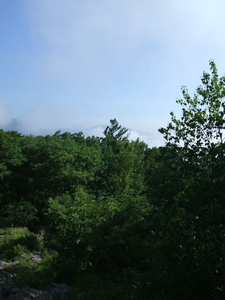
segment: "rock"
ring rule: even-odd
[[[69,286],[66,284],[53,283],[49,285],[45,290],[40,290],[33,288],[29,286],[26,286],[22,288],[15,288],[9,287],[14,285],[13,278],[17,275],[14,273],[10,273],[3,269],[6,267],[11,266],[21,263],[18,261],[11,262],[9,263],[4,261],[0,261],[0,300],[3,296],[3,289],[7,288],[9,291],[6,296],[4,292],[4,299],[9,300],[53,300],[53,297],[58,295],[63,297],[64,294],[69,290]],[[37,264],[41,261],[42,257],[43,257],[41,253],[34,250],[29,258],[23,257],[25,259],[33,262]]]
[[[6,298],[8,300],[53,300],[53,297],[57,295],[63,296],[68,290],[69,289],[68,285],[64,284],[59,284],[53,283],[55,284],[51,284],[45,291],[35,289],[28,286],[26,286],[22,289],[14,288],[10,291]]]
[[[20,263],[17,259],[16,261],[12,262],[10,262],[0,261],[0,269],[3,269],[8,266],[12,266],[16,265]]]
[[[0,271],[0,287],[4,285],[13,285],[14,283],[12,278],[16,276],[16,274],[12,273],[10,273],[2,269]]]
[[[22,288],[11,288],[8,293],[5,297],[6,300],[53,300],[53,297],[57,295],[63,296],[69,289],[69,286],[66,284],[52,283],[44,290],[40,290],[33,288],[29,286],[26,286]],[[2,296],[2,291],[4,287],[9,287],[14,284],[13,278],[17,275],[16,274],[7,272],[6,270],[0,269],[0,299],[2,299],[3,295]]]
[[[32,262],[36,264],[40,263],[43,257],[43,255],[39,252],[35,251],[34,250],[28,258],[27,255],[23,254],[21,257],[27,261]]]
[[[29,261],[30,261],[36,264],[40,263],[43,257],[41,253],[36,251],[33,251],[31,257],[30,255]]]
[[[53,298],[48,292],[35,289],[28,286],[25,287],[21,289],[15,288],[14,288],[11,290],[6,298],[8,300],[47,300],[53,300]]]

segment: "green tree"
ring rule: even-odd
[[[141,262],[140,258],[140,254],[137,256],[142,240],[137,232],[138,225],[141,221],[145,213],[145,207],[143,204],[143,199],[129,195],[121,197],[121,199],[116,199],[112,197],[97,198],[80,187],[73,195],[63,195],[50,200],[50,207],[48,211],[48,224],[46,232],[49,245],[58,251],[60,256],[65,261],[70,260],[77,272],[92,267],[95,271],[100,272],[107,273],[119,271],[125,267],[136,267]]]
[[[52,197],[49,201],[49,208],[47,214],[48,225],[46,229],[49,245],[58,251],[60,256],[65,262],[70,258],[70,263],[78,273],[83,269],[88,269],[92,266],[92,271],[106,275],[114,280],[118,278],[125,270],[145,268],[146,260],[147,245],[145,240],[146,232],[144,228],[145,224],[144,219],[148,213],[149,207],[145,197],[144,173],[146,144],[139,141],[130,141],[121,135],[117,135],[113,129],[114,135],[108,134],[102,139],[87,139],[87,143],[101,148],[100,162],[94,173],[93,180],[86,185],[81,182],[75,187],[73,192],[69,191],[60,196]],[[122,130],[124,135],[128,131]],[[117,125],[120,132],[121,126]]]
[[[173,278],[171,285],[178,281],[183,288],[179,289],[180,298],[184,299],[185,289],[188,290],[187,299],[220,299],[224,298],[225,288],[223,283],[224,270],[220,236],[220,223],[225,224],[224,212],[225,206],[225,182],[224,169],[225,163],[224,148],[225,104],[224,100],[225,92],[225,77],[219,78],[216,65],[213,61],[209,62],[211,73],[204,72],[201,80],[203,84],[198,87],[193,97],[190,96],[186,87],[182,87],[183,99],[176,100],[182,107],[182,114],[180,118],[171,113],[171,121],[167,127],[159,129],[166,139],[168,149],[173,149],[178,159],[177,172],[174,173],[178,183],[179,189],[175,188],[175,192],[169,202],[165,202],[157,206],[166,221],[161,223],[160,228],[166,224],[167,232],[166,240],[170,242],[170,246],[163,241],[163,249],[159,250],[164,258],[169,253],[173,253],[171,260],[177,268],[165,268],[169,278]],[[169,261],[165,259],[165,265],[170,266]],[[166,168],[170,177],[171,169]],[[185,268],[185,275],[181,272]],[[170,187],[174,188],[174,182]]]
[[[105,137],[100,140],[101,154],[101,167],[96,174],[95,188],[98,195],[107,195],[120,197],[121,195],[132,192],[138,194],[143,193],[143,182],[144,178],[143,174],[144,162],[144,152],[147,147],[145,143],[139,141],[139,140],[131,142],[128,139],[127,129],[121,127],[115,119],[110,121],[112,126],[107,126],[104,132]]]
[[[24,187],[21,183],[21,177],[24,177],[20,171],[26,162],[26,157],[22,150],[21,141],[23,137],[18,132],[12,131],[6,131],[0,130],[0,212],[1,216],[0,221],[0,226],[24,225],[24,219],[32,219],[35,217],[35,213],[28,214],[30,217],[22,216],[23,212],[18,219],[19,210],[23,211],[27,211],[31,212],[33,207],[23,198],[24,194]],[[19,205],[20,201],[23,201],[23,206]]]
[[[129,134],[127,134],[128,130],[129,129],[123,128],[121,126],[116,119],[111,119],[110,122],[111,125],[106,127],[105,131],[104,129],[104,134],[106,138],[114,140],[125,141],[127,141],[129,136]]]
[[[26,175],[22,177],[26,186],[26,198],[37,208],[40,222],[36,226],[43,226],[44,215],[48,207],[48,200],[51,196],[53,198],[66,193],[71,194],[80,186],[89,186],[94,179],[95,173],[99,166],[100,154],[100,149],[98,143],[93,141],[90,139],[86,140],[82,133],[74,134],[57,132],[52,136],[25,137],[27,138],[24,142],[23,151],[27,158],[27,164],[23,166],[23,170],[20,171]]]
[[[179,120],[172,111],[171,114],[171,121],[167,127],[159,130],[164,136],[167,142],[178,145],[190,150],[194,153],[198,153],[204,151],[208,151],[213,147],[224,142],[225,116],[225,103],[224,99],[225,95],[225,76],[219,78],[217,68],[215,62],[211,60],[209,63],[210,66],[211,74],[204,72],[201,79],[202,83],[196,90],[196,94],[191,98],[186,87],[182,87],[183,99],[176,100],[182,107],[182,115]]]

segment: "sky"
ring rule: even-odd
[[[82,132],[88,136],[101,136],[106,126],[110,125],[110,119],[116,118],[120,125],[129,129],[131,139],[139,138],[152,147],[163,146],[165,142],[158,129],[169,124],[171,110],[179,116],[180,108],[175,99],[182,98],[181,86],[186,85],[192,96],[200,83],[203,71],[209,72],[209,60],[214,59],[221,77],[225,72],[225,0],[71,0],[0,0],[0,128],[7,130],[16,130],[24,134],[43,135],[52,134],[56,131]]]

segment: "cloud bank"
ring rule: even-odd
[[[9,125],[11,121],[10,114],[9,105],[6,100],[0,99],[0,129],[1,127],[5,127],[9,126]]]
[[[10,105],[0,101],[0,127],[16,129],[24,133],[41,134],[52,132],[55,130],[84,131],[94,132],[93,126],[98,134],[102,124],[108,124],[110,119],[115,117],[124,126],[131,129],[131,137],[140,137],[153,145],[164,143],[157,129],[165,125],[170,117],[168,112],[176,110],[175,99],[180,96],[180,86],[186,83],[191,93],[199,83],[201,74],[207,67],[208,60],[213,57],[221,70],[225,69],[224,51],[225,45],[225,23],[223,15],[225,10],[225,0],[183,0],[159,0],[155,1],[143,0],[95,0],[76,1],[72,0],[17,0],[13,2],[1,1],[5,14],[0,15],[1,19],[0,34],[4,42],[0,50],[0,60],[4,73],[1,77],[1,92],[0,97],[6,99]]]
[[[109,119],[107,124],[104,119],[96,119],[90,120],[88,119],[74,118],[75,111],[81,111],[75,107],[73,111],[70,107],[64,107],[53,109],[47,106],[37,107],[26,115],[21,116],[18,118],[14,118],[10,109],[10,104],[3,100],[0,100],[0,128],[7,131],[17,131],[26,135],[44,135],[53,134],[60,129],[63,132],[67,131],[72,133],[77,132],[83,132],[85,136],[91,136],[104,137],[103,132],[108,125],[110,120]],[[150,146],[162,146],[164,142],[161,135],[158,133],[157,126],[161,123],[156,121],[151,124],[147,121],[139,120],[118,120],[122,126],[128,128],[129,134],[129,139],[132,140],[140,139]],[[138,128],[142,127],[143,131],[134,128]],[[131,125],[129,127],[125,124]],[[101,125],[103,123],[106,125]]]
[[[141,61],[141,56],[137,61],[133,60],[139,52],[145,57],[147,64],[154,64],[151,58],[157,56],[157,51],[162,51],[171,55],[175,53],[176,57],[189,57],[203,44],[210,48],[225,45],[222,39],[224,26],[223,15],[224,1],[220,0],[214,1],[207,0],[193,1],[182,1],[174,0],[170,1],[160,0],[156,1],[140,0],[122,0],[100,1],[44,0],[34,1],[23,1],[31,24],[31,34],[34,43],[46,45],[39,62],[44,70],[48,72],[49,76],[76,76],[80,78],[84,76],[92,79],[105,74],[112,68],[110,61],[117,65],[132,62],[133,68],[137,69]],[[168,58],[166,54],[163,60],[165,63]],[[146,50],[152,47],[153,53]]]

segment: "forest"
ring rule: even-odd
[[[190,96],[188,90],[185,86],[181,88],[183,97],[176,102],[181,107],[181,116],[177,117],[172,111],[168,127],[158,129],[165,138],[165,146],[151,148],[139,139],[135,141],[129,140],[129,131],[120,125],[116,119],[110,120],[110,124],[105,128],[103,137],[85,137],[83,133],[57,132],[53,135],[41,136],[23,135],[19,132],[0,130],[0,232],[12,228],[27,228],[30,244],[34,242],[31,237],[41,232],[43,236],[42,250],[46,258],[41,269],[31,271],[37,275],[32,278],[34,285],[43,284],[49,279],[69,283],[74,290],[81,289],[84,293],[69,295],[67,299],[125,299],[185,300],[194,299],[225,299],[225,146],[224,142],[225,116],[225,77],[219,77],[215,61],[209,61],[210,73],[204,72],[194,95]],[[29,250],[28,242],[21,243],[21,238],[0,238],[0,257],[7,260],[18,258],[21,253]],[[24,272],[30,274],[24,266]]]

